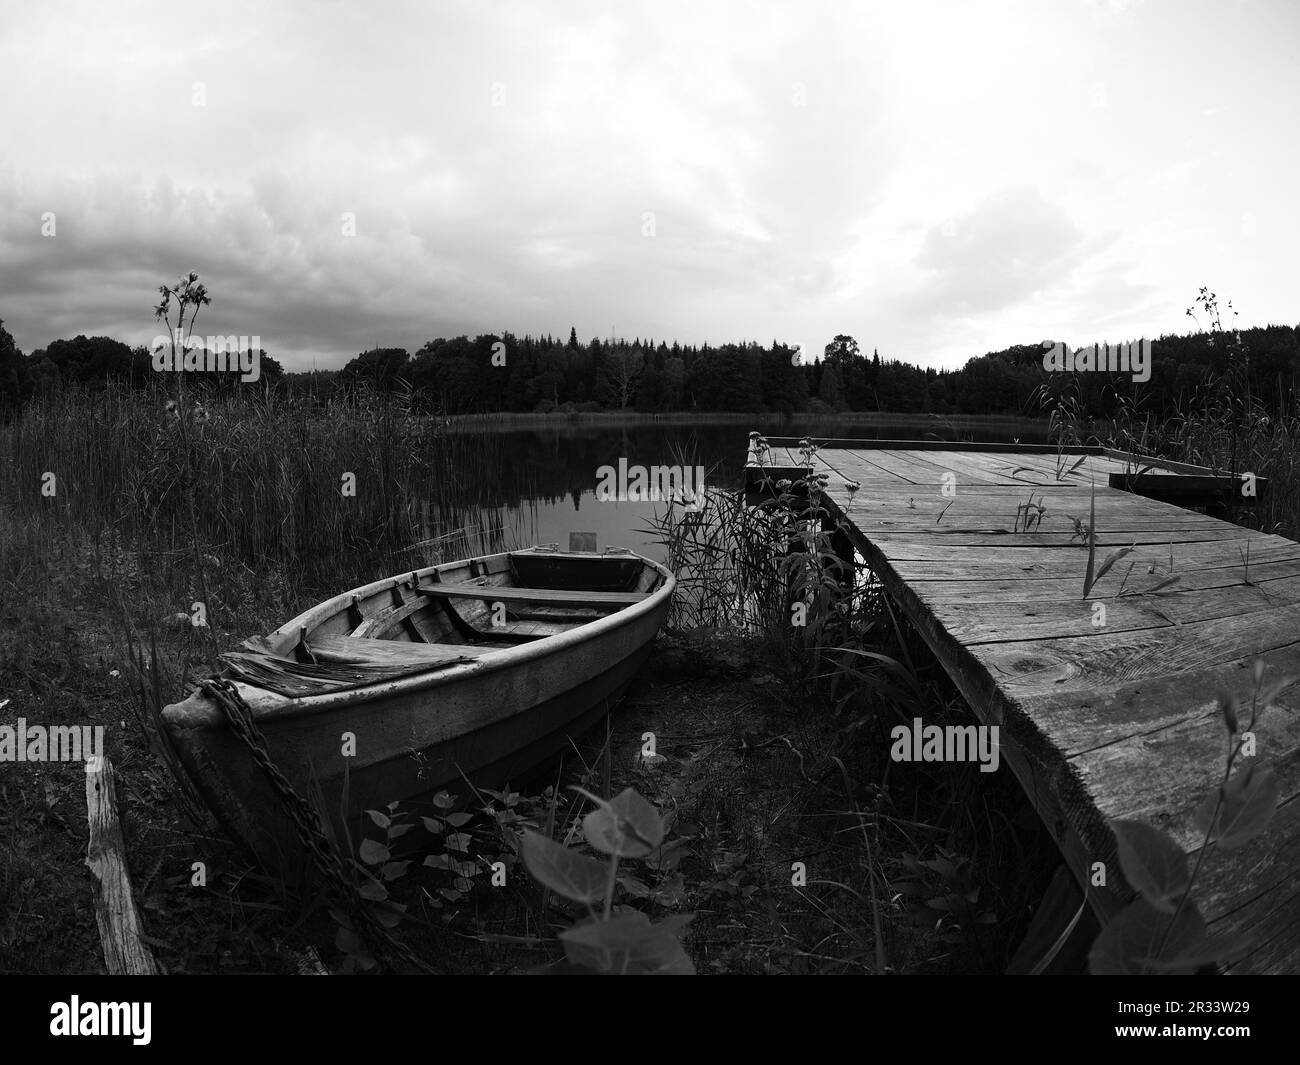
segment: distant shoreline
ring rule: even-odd
[[[502,412],[443,416],[442,420],[452,431],[486,431],[519,429],[576,427],[678,426],[733,424],[756,428],[764,426],[821,425],[829,427],[850,425],[873,426],[922,425],[955,429],[984,428],[1046,430],[1047,419],[1017,416],[968,414],[939,415],[922,413],[852,412],[838,414],[819,414],[800,412],[789,415],[771,412],[671,412],[651,413],[603,411],[599,412]]]

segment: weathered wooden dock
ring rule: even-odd
[[[1228,523],[1168,501],[1211,502],[1245,486],[1205,469],[1166,462],[1138,474],[1151,461],[1104,449],[891,441],[825,441],[811,454],[792,440],[751,441],[746,477],[749,486],[825,473],[825,500],[870,568],[919,632],[983,724],[1000,724],[1002,754],[1047,825],[1078,885],[1087,884],[1094,862],[1106,862],[1108,887],[1087,887],[1094,914],[1103,923],[1134,897],[1120,873],[1109,819],[1138,819],[1166,830],[1193,856],[1203,843],[1192,812],[1221,782],[1229,740],[1216,694],[1236,694],[1248,718],[1256,659],[1263,664],[1263,687],[1287,676],[1300,679],[1300,543]],[[1211,933],[1247,932],[1255,945],[1233,971],[1295,973],[1300,965],[1300,691],[1297,682],[1257,711],[1257,760],[1277,773],[1282,793],[1268,832],[1237,850],[1214,849],[1193,891]],[[1094,486],[1097,565],[1117,547],[1134,547],[1082,597],[1088,551],[1074,519],[1087,525]],[[1022,507],[1029,500],[1047,508],[1027,532]]]

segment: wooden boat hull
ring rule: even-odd
[[[475,658],[359,687],[290,697],[241,682],[237,684],[265,737],[272,759],[309,802],[317,786],[337,839],[359,841],[365,811],[400,801],[419,804],[441,790],[464,792],[466,778],[478,787],[521,786],[593,726],[622,693],[645,660],[666,613],[675,582],[668,570],[637,555],[614,556],[637,567],[637,601],[586,622],[506,648],[437,643],[432,649],[415,642],[445,621],[434,606],[415,614],[416,628],[379,640],[360,641],[367,649],[400,656],[463,650]],[[189,778],[232,836],[244,843],[265,867],[284,870],[303,860],[303,849],[267,779],[226,724],[220,708],[199,692],[163,711],[164,726]],[[486,583],[481,603],[458,611],[479,619],[491,611],[492,581],[526,567],[521,551],[416,571],[403,587],[395,577],[337,596],[280,628],[265,642],[286,659],[296,631],[308,647],[347,645],[344,630],[393,602],[418,584],[456,588],[467,571]],[[566,580],[565,558],[536,556],[526,564],[558,588]],[[603,555],[573,558],[586,571],[579,582],[590,588],[612,582],[599,576]]]

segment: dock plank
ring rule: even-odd
[[[959,452],[925,452],[908,450],[900,453],[923,469],[935,470],[938,474],[937,483],[943,483],[946,474],[953,474],[957,484],[964,486],[989,486],[1013,482],[1005,474],[995,471],[992,463],[980,463],[976,457]]]
[[[851,461],[843,459],[836,453],[839,464],[828,462],[827,457],[819,453],[817,457],[829,472],[840,474],[843,478],[858,481],[864,484],[871,484],[879,480],[891,484],[901,480],[914,485],[923,481],[928,483],[932,476],[941,473],[933,467],[914,462],[901,453],[881,451],[860,458],[854,455]],[[936,475],[933,483],[939,483]]]
[[[1060,578],[1044,578],[1027,581],[996,578],[962,580],[912,579],[910,583],[916,595],[928,605],[947,603],[983,604],[1064,600],[1077,601],[1082,591],[1081,577],[1073,576]],[[1218,589],[1244,585],[1241,568],[1219,567],[1181,573],[1175,589]],[[1300,574],[1300,558],[1251,567],[1251,585],[1268,595],[1274,594],[1274,581],[1284,581]],[[1108,601],[1121,598],[1122,578],[1113,581],[1109,572],[1091,591],[1088,601]],[[1143,571],[1123,591],[1136,590],[1135,595],[1155,586],[1160,579],[1159,574],[1148,574]]]
[[[1127,633],[1118,641],[1106,628],[1078,637],[1004,641],[969,645],[971,652],[1015,697],[1050,690],[1087,690],[1106,680],[1162,677],[1203,666],[1227,663],[1247,655],[1258,654],[1300,642],[1300,604],[1287,603],[1251,613],[1249,627],[1234,617],[1219,618]]]
[[[1230,617],[1239,619],[1248,614],[1273,609],[1281,603],[1300,603],[1300,578],[1294,577],[1273,583],[1267,591],[1240,583],[1216,589],[1189,589],[1166,594],[1142,595],[1106,600],[1090,596],[1088,600],[1078,599],[1079,586],[1073,600],[1043,600],[1037,596],[1016,601],[989,604],[935,603],[932,609],[949,630],[968,644],[1092,636],[1098,629],[1093,603],[1102,603],[1106,609],[1104,627],[1109,634]]]
[[[1078,578],[1080,586],[1086,570],[1086,552],[1054,547],[1044,549],[1040,557],[1032,561],[1009,562],[999,559],[987,561],[919,560],[898,560],[894,568],[899,575],[909,580],[924,581],[946,580],[953,581],[1010,579],[1024,582],[1041,579]],[[1094,580],[1094,586],[1117,594],[1126,579],[1160,576],[1184,575],[1191,567],[1236,570],[1245,584],[1247,568],[1234,551],[1210,558],[1178,553],[1180,548],[1197,545],[1174,545],[1174,569],[1169,568],[1170,545],[1161,540],[1153,544],[1140,544],[1117,562],[1102,577]],[[1249,569],[1251,582],[1256,579],[1256,571],[1262,567],[1253,552]],[[1231,546],[1237,541],[1217,541]],[[1108,554],[1116,548],[1106,548]],[[1277,561],[1292,561],[1286,557]]]

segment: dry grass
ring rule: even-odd
[[[437,419],[417,415],[402,398],[365,393],[333,398],[325,403],[246,392],[210,405],[198,394],[176,401],[159,386],[142,392],[111,386],[99,392],[50,394],[32,401],[20,418],[0,426],[0,451],[8,459],[0,469],[0,498],[18,520],[21,541],[3,545],[10,574],[17,555],[30,563],[37,547],[54,529],[79,530],[92,543],[148,545],[154,564],[192,560],[197,545],[203,549],[197,563],[206,570],[234,565],[255,569],[269,562],[289,581],[337,580],[341,571],[369,569],[382,557],[390,573],[424,543],[459,525],[445,501],[454,498],[473,506],[473,480],[488,469],[494,456],[462,438],[448,439]]]
[[[656,792],[644,781],[629,781],[700,828],[691,898],[704,907],[687,945],[701,968],[722,972],[1002,972],[1017,947],[1044,886],[1059,857],[1010,774],[981,774],[976,765],[901,765],[888,759],[890,727],[919,715],[929,724],[969,724],[970,712],[924,644],[898,622],[879,584],[860,566],[856,583],[847,587],[817,507],[817,484],[780,486],[781,498],[757,509],[735,494],[710,491],[701,510],[669,510],[657,523],[675,569],[687,575],[671,622],[687,636],[682,654],[699,659],[699,673],[681,693],[681,718],[667,705],[657,705],[644,727],[672,730],[677,720],[704,744],[678,763],[679,775]],[[709,697],[720,670],[733,659],[734,703]],[[808,884],[792,884],[794,862],[806,863]]]
[[[427,420],[374,398],[299,409],[272,399],[240,400],[198,418],[168,415],[164,395],[113,392],[43,401],[0,432],[8,463],[0,472],[1,697],[32,721],[104,724],[116,766],[132,872],[154,950],[170,972],[280,972],[290,966],[275,944],[316,945],[332,966],[334,927],[316,903],[259,874],[200,817],[189,820],[163,761],[132,717],[132,666],[116,620],[121,597],[139,631],[157,633],[162,664],[155,700],[175,698],[180,675],[202,670],[213,648],[271,628],[323,594],[393,571],[412,546],[473,523],[444,502],[453,490],[473,503],[476,474],[500,459],[467,437],[464,455]],[[893,766],[887,759],[886,727],[920,701],[930,722],[963,713],[941,672],[907,633],[896,630],[877,587],[867,582],[843,599],[825,551],[785,551],[796,531],[728,496],[710,494],[709,508],[674,533],[675,563],[690,573],[673,625],[692,635],[664,641],[617,724],[607,763],[587,753],[602,790],[634,785],[669,813],[683,850],[679,909],[698,914],[685,944],[702,972],[997,972],[1015,946],[1055,853],[1023,819],[1024,796],[968,766]],[[0,888],[11,909],[0,935],[12,972],[98,971],[98,939],[84,899],[84,780],[76,767],[28,767],[30,778],[7,773],[0,811],[9,845],[0,851]],[[567,923],[520,873],[507,889],[473,893],[450,924],[416,904],[400,933],[446,970],[518,972],[547,959],[556,925]],[[189,625],[160,625],[201,597],[207,603],[212,640],[198,641]],[[633,764],[646,729],[656,731],[666,760],[654,769]],[[417,548],[425,558],[478,548],[448,539]],[[790,606],[809,600],[812,624],[791,630]],[[209,886],[200,893],[189,882],[194,861],[205,862]],[[976,896],[970,911],[936,908],[955,894]],[[355,500],[337,492],[344,471],[358,474]],[[46,469],[59,476],[53,499],[38,492]],[[807,884],[792,884],[794,862],[804,862]]]
[[[105,726],[107,752],[118,767],[119,796],[135,884],[160,962],[171,971],[278,971],[282,964],[271,939],[303,936],[291,931],[305,912],[280,884],[261,878],[204,818],[188,819],[171,775],[134,718],[138,692],[120,618],[123,604],[147,648],[152,633],[159,642],[159,666],[147,680],[154,702],[179,698],[182,676],[204,672],[214,652],[254,632],[266,632],[327,593],[405,568],[489,547],[495,531],[446,502],[452,489],[473,503],[477,489],[462,480],[499,458],[491,449],[447,442],[432,419],[415,416],[400,402],[364,396],[319,406],[244,395],[196,410],[191,400],[171,414],[166,393],[109,390],[45,397],[0,430],[0,701],[9,700],[4,720]],[[7,766],[0,788],[0,894],[6,903],[0,945],[5,967],[14,972],[99,972],[98,936],[87,900],[84,777],[78,766]],[[317,913],[307,920],[308,940],[328,944],[333,934]],[[206,605],[209,627],[198,631],[182,619],[196,600]],[[198,892],[189,882],[194,861],[205,862],[209,886]],[[343,472],[356,474],[356,497],[339,493]],[[55,475],[53,496],[40,492],[46,471]]]
[[[1251,505],[1239,507],[1228,515],[1233,522],[1292,539],[1300,539],[1300,414],[1285,411],[1271,414],[1259,409],[1235,410],[1227,399],[1220,408],[1205,412],[1186,411],[1163,422],[1129,420],[1111,423],[1105,431],[1107,442],[1120,449],[1237,473],[1250,472],[1270,480],[1263,498]]]

